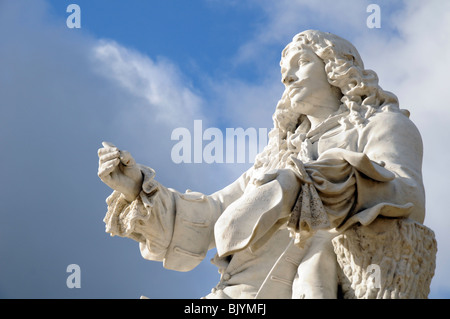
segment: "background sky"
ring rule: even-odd
[[[448,174],[450,119],[448,79],[450,72],[450,2],[439,0],[376,1],[354,0],[293,1],[246,0],[240,1],[199,0],[140,1],[135,0],[0,0],[0,218],[0,298],[138,298],[142,295],[152,298],[198,298],[208,293],[218,280],[217,268],[209,263],[214,251],[192,272],[182,273],[164,269],[161,263],[144,260],[140,255],[137,243],[129,239],[109,236],[104,230],[105,199],[112,191],[97,178],[97,150],[105,139],[131,152],[137,161],[155,168],[160,183],[183,192],[187,188],[210,194],[228,185],[252,164],[174,164],[169,153],[176,142],[171,140],[171,133],[177,126],[192,129],[194,120],[203,119],[203,127],[234,128],[239,127],[272,128],[271,116],[283,90],[279,67],[281,51],[296,33],[309,29],[328,31],[348,39],[358,48],[366,67],[377,71],[381,86],[399,97],[401,107],[410,110],[412,119],[421,132],[425,148],[423,172],[427,196],[426,225],[435,231],[438,244],[437,266],[430,293],[430,298],[450,298],[450,292],[450,222]],[[81,29],[70,29],[66,27],[67,5],[77,3],[81,9]],[[381,7],[381,29],[368,29],[366,7],[373,2]],[[81,288],[69,289],[66,285],[68,264],[78,264],[81,269]]]

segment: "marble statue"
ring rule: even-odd
[[[333,34],[308,29],[296,35],[283,51],[281,61],[281,79],[285,89],[273,115],[274,127],[270,132],[268,144],[256,158],[254,165],[230,185],[210,195],[189,191],[182,193],[162,185],[154,179],[154,169],[136,163],[131,154],[105,141],[99,151],[99,178],[114,191],[107,199],[108,210],[104,219],[107,233],[137,240],[143,258],[162,262],[165,268],[180,271],[190,271],[204,259],[209,249],[217,248],[217,253],[212,261],[219,269],[220,281],[205,298],[426,298],[434,271],[436,244],[433,232],[423,225],[425,214],[425,196],[421,170],[422,162],[422,141],[418,130],[409,118],[409,111],[400,109],[397,97],[379,86],[376,72],[366,69],[358,52],[351,43]],[[373,268],[380,270],[374,275]]]

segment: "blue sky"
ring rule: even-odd
[[[399,96],[401,107],[411,110],[411,118],[421,131],[425,147],[423,172],[427,196],[427,216],[424,223],[435,231],[439,249],[435,276],[432,283],[430,298],[450,298],[450,279],[447,274],[450,264],[450,221],[446,200],[449,194],[447,185],[450,129],[448,125],[450,92],[445,87],[450,69],[450,4],[446,1],[375,1],[355,0],[287,1],[252,0],[238,1],[199,0],[194,1],[18,0],[0,0],[0,109],[0,144],[3,168],[0,172],[0,298],[138,298],[142,295],[152,298],[198,298],[208,293],[218,280],[217,269],[208,262],[214,252],[192,272],[180,273],[164,269],[160,263],[147,261],[140,256],[137,243],[127,239],[111,237],[104,232],[105,199],[111,192],[97,177],[97,150],[105,139],[131,152],[139,162],[155,168],[160,183],[181,191],[188,188],[209,194],[230,184],[251,164],[174,164],[169,155],[175,142],[170,139],[171,133],[177,127],[192,128],[195,119],[202,119],[204,127],[233,128],[271,128],[271,116],[283,89],[280,81],[279,62],[281,51],[295,34],[307,29],[318,29],[335,33],[353,42],[360,52],[366,66],[378,73],[381,86]],[[70,29],[66,27],[67,7],[72,2],[81,7],[81,29]],[[366,8],[371,3],[379,4],[381,9],[381,29],[368,29]],[[81,267],[81,288],[68,289],[66,266],[74,263]]]

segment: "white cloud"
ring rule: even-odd
[[[98,69],[104,76],[112,80],[124,90],[128,91],[134,97],[143,99],[143,109],[147,114],[147,118],[157,122],[162,121],[167,124],[172,125],[179,125],[185,122],[186,119],[194,119],[201,118],[201,114],[202,98],[193,92],[189,84],[174,64],[167,60],[162,58],[158,61],[154,61],[149,57],[132,50],[124,47],[115,42],[104,40],[98,42],[93,49],[94,57],[99,66]]]
[[[171,141],[171,132],[178,127],[187,128],[191,134],[192,149],[190,153],[194,154],[194,120],[203,120],[203,130],[217,125],[216,113],[222,103],[226,90],[220,85],[220,91],[216,82],[213,87],[218,90],[218,94],[214,96],[214,101],[206,101],[204,97],[196,92],[190,83],[174,63],[164,58],[153,59],[139,52],[125,47],[111,40],[100,40],[93,44],[92,50],[95,69],[105,80],[110,81],[117,86],[120,96],[129,96],[126,104],[116,111],[115,118],[120,130],[125,131],[126,138],[122,140],[123,145],[117,146],[130,150],[140,163],[151,166],[156,169],[158,178],[165,186],[175,188],[180,191],[187,189],[212,193],[227,185],[240,175],[249,166],[245,164],[222,165],[218,164],[213,165],[201,164],[175,165],[171,156],[171,149],[178,141]],[[223,109],[224,113],[231,113],[240,114],[242,119],[247,117],[249,110],[240,104],[234,104],[233,108]],[[246,123],[233,123],[247,129]],[[205,109],[212,104],[215,111]],[[203,141],[203,147],[209,142]],[[206,111],[211,116],[204,116]],[[229,117],[223,116],[226,121]],[[225,137],[225,129],[222,132]]]
[[[241,46],[236,57],[236,63],[252,63],[255,59],[259,62],[268,48],[272,48],[275,45],[281,48],[291,40],[294,35],[307,29],[319,29],[326,31],[341,33],[344,31],[348,34],[365,26],[366,20],[366,7],[371,2],[364,0],[324,0],[320,1],[298,0],[284,0],[276,1],[266,0],[258,1],[250,1],[253,5],[262,7],[267,16],[255,32],[254,38]],[[262,67],[267,67],[264,63]]]
[[[217,99],[215,103],[220,105],[222,119],[235,126],[248,127],[272,127],[272,121],[271,117],[275,109],[276,104],[283,91],[282,85],[280,81],[279,68],[275,65],[276,73],[268,71],[268,79],[261,84],[256,84],[234,79],[227,79],[213,85],[212,89]]]

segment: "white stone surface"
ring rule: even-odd
[[[357,50],[347,41],[332,34],[309,30],[296,35],[282,53],[281,74],[285,90],[274,112],[274,127],[269,134],[269,144],[257,157],[254,165],[232,184],[211,195],[194,192],[182,193],[164,186],[154,179],[155,173],[151,168],[137,164],[129,153],[105,142],[99,152],[99,177],[115,191],[107,200],[108,211],[104,219],[107,233],[137,240],[143,258],[163,262],[165,268],[188,272],[203,260],[208,250],[216,247],[218,253],[213,260],[221,275],[219,283],[205,298],[338,298],[339,275],[349,261],[336,255],[333,238],[363,225],[369,225],[381,217],[407,218],[421,224],[425,215],[425,198],[421,174],[422,158],[422,142],[418,130],[408,117],[408,111],[401,110],[395,95],[380,88],[375,72],[365,69]],[[430,275],[434,254],[426,255]],[[420,286],[423,292],[414,296],[426,296],[426,287]],[[382,255],[383,243],[376,252]],[[348,289],[343,296],[351,296]]]
[[[344,299],[423,299],[428,297],[431,281],[433,277],[435,268],[435,258],[437,251],[437,245],[433,231],[423,225],[408,219],[387,219],[379,218],[367,226],[354,226],[332,240],[339,266],[338,275]]]

